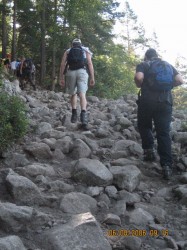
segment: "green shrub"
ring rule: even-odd
[[[0,95],[0,154],[5,151],[15,142],[26,134],[28,126],[28,120],[26,114],[26,107],[22,100],[19,97],[15,96],[11,96],[9,95],[5,92],[1,92]]]

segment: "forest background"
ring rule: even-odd
[[[88,94],[104,98],[119,98],[121,95],[138,92],[133,79],[136,65],[142,60],[141,53],[150,47],[154,48],[160,53],[159,44],[156,33],[154,31],[151,37],[147,37],[145,30],[127,1],[125,3],[123,9],[119,8],[120,2],[113,0],[80,0],[78,1],[72,0],[3,0],[0,4],[0,24],[1,28],[0,35],[0,53],[2,58],[6,58],[6,54],[11,54],[11,57],[17,59],[24,55],[27,58],[32,58],[36,66],[37,72],[37,85],[43,88],[59,91],[58,78],[61,59],[65,50],[71,46],[71,41],[76,37],[80,38],[84,46],[89,47],[93,54],[93,62],[95,71],[96,85]],[[186,108],[187,100],[187,92],[185,87],[175,90],[176,100],[179,107]],[[177,57],[175,65],[186,81],[187,66]],[[123,25],[123,31],[120,36],[115,34],[116,23]]]

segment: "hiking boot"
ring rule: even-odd
[[[80,118],[80,122],[81,120],[82,125],[84,125],[84,126],[88,124],[88,119],[86,111],[81,111]]]
[[[88,131],[89,130],[88,125],[89,124],[82,124],[82,126],[81,126],[84,131]]]
[[[163,175],[164,179],[169,180],[171,179],[172,173],[172,168],[170,166],[166,165],[164,165],[163,168]]]
[[[71,121],[72,123],[76,123],[78,118],[77,116],[77,112],[75,111],[72,112]]]
[[[144,155],[143,160],[146,161],[155,161],[156,160],[156,156],[155,151],[154,149],[145,149],[144,151]]]

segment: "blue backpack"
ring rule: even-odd
[[[67,63],[69,66],[70,70],[76,70],[82,68],[84,68],[86,64],[86,59],[84,55],[84,51],[81,46],[75,46],[77,47],[72,47],[69,52],[67,56]]]
[[[156,60],[149,62],[149,66],[147,74],[147,79],[148,85],[151,90],[160,91],[168,91],[172,89],[173,88],[174,76],[173,68],[172,67],[168,62],[157,59],[159,60]]]

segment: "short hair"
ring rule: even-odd
[[[158,55],[155,49],[150,48],[150,49],[147,50],[145,54],[145,56],[148,60],[154,58],[154,57],[158,57]]]

